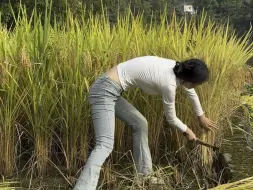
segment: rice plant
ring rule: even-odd
[[[19,131],[23,130],[31,143],[31,158],[25,158],[27,162],[36,167],[39,175],[44,176],[52,164],[56,166],[65,174],[69,176],[77,175],[86,160],[93,145],[92,136],[92,126],[87,98],[89,87],[98,76],[113,66],[128,59],[144,55],[156,55],[180,61],[189,58],[196,57],[204,60],[210,68],[211,76],[209,81],[196,89],[202,103],[205,114],[220,125],[220,129],[215,133],[202,130],[198,125],[190,104],[183,91],[179,89],[176,101],[177,116],[185,122],[196,132],[201,139],[211,144],[218,140],[222,141],[222,129],[229,127],[223,122],[232,116],[234,112],[241,104],[240,95],[243,84],[247,76],[244,72],[244,66],[246,62],[252,55],[252,45],[249,41],[250,31],[240,38],[225,24],[220,26],[212,21],[204,14],[198,19],[193,17],[189,20],[185,18],[177,18],[174,13],[170,21],[165,15],[161,15],[161,23],[146,25],[141,15],[134,17],[130,11],[124,15],[119,15],[116,25],[110,25],[106,11],[103,15],[92,15],[76,20],[69,10],[65,21],[51,20],[50,9],[50,2],[45,13],[45,21],[41,21],[39,13],[35,9],[31,18],[27,18],[25,8],[21,7],[19,15],[15,18],[16,26],[13,31],[8,31],[4,26],[0,26],[0,61],[1,87],[0,98],[1,102],[0,117],[0,146],[3,156],[0,157],[0,172],[7,175],[16,171],[16,160],[18,156],[15,150],[19,137]],[[164,119],[161,97],[148,96],[136,89],[122,94],[139,109],[147,119],[149,123],[150,147],[154,163],[158,164],[161,157],[171,151],[179,151],[179,156],[183,162],[185,158],[183,151],[186,141],[182,135],[167,125]],[[113,163],[125,152],[131,149],[131,131],[121,122],[117,120],[115,136],[115,151],[112,155],[111,159]],[[212,153],[209,149],[202,147],[199,152],[200,163],[207,171],[211,171],[212,159]]]

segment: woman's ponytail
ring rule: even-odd
[[[197,83],[202,83],[206,81],[209,77],[209,71],[206,64],[202,61],[198,59],[191,59],[181,62],[176,62],[176,64],[173,70],[176,76],[176,77],[188,82]]]

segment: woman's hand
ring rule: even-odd
[[[217,125],[212,121],[203,115],[199,116],[198,115],[198,119],[201,125],[205,128],[209,130],[213,131],[213,129],[218,129]]]
[[[196,141],[197,137],[196,136],[191,129],[187,127],[187,129],[184,133],[189,140],[193,140]]]

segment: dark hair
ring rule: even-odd
[[[176,64],[174,68],[173,69],[176,76],[178,78],[188,82],[197,83],[202,83],[209,79],[209,71],[206,64],[202,61],[198,59],[191,59],[181,62],[176,62]]]

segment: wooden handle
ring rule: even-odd
[[[215,150],[219,150],[219,147],[209,144],[197,138],[196,141],[198,143],[207,147],[213,148]]]
[[[212,148],[215,150],[219,150],[219,147],[209,144],[203,141],[198,138],[196,140],[197,143],[207,147]],[[183,135],[186,136],[187,135],[184,131]]]

